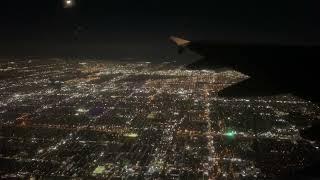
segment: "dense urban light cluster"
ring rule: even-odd
[[[299,170],[312,163],[314,154],[318,154],[318,144],[299,137],[299,129],[309,126],[314,118],[319,116],[319,109],[313,104],[288,95],[258,98],[223,98],[216,95],[220,90],[246,78],[245,76],[234,71],[219,72],[199,70],[188,70],[183,67],[169,63],[155,64],[142,62],[136,63],[120,63],[99,60],[71,61],[57,59],[4,62],[0,64],[0,113],[1,131],[0,174],[2,178],[15,177],[48,177],[121,178],[208,179],[251,179],[271,178],[287,172]]]

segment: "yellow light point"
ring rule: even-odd
[[[80,108],[76,110],[78,111],[76,112],[81,113],[87,113],[89,110],[81,108]]]
[[[150,112],[152,113],[148,114],[147,119],[154,119],[156,116],[156,112]]]
[[[127,133],[123,135],[126,137],[134,138],[138,137],[138,134],[137,133]]]
[[[100,174],[102,174],[105,170],[106,169],[105,166],[99,166],[94,170],[93,175]]]

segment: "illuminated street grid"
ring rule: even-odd
[[[137,63],[116,63],[105,61],[89,60],[83,61],[51,59],[46,61],[35,60],[0,63],[0,107],[1,135],[0,174],[2,178],[38,176],[51,177],[115,178],[119,177],[126,178],[209,179],[244,179],[267,178],[298,170],[312,163],[314,154],[318,153],[318,144],[300,138],[298,129],[309,125],[319,114],[318,108],[311,103],[289,96],[283,96],[263,98],[237,99],[217,97],[216,92],[247,77],[232,71],[217,73],[213,71],[191,71],[171,63],[153,64],[145,62]]]

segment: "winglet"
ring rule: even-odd
[[[181,38],[179,38],[174,36],[170,36],[170,40],[176,44],[178,46],[182,46],[182,47],[186,46],[192,42]]]

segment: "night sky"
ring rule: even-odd
[[[75,6],[71,8],[63,8],[63,0],[7,0],[0,3],[0,56],[46,56],[50,57],[77,56],[114,58],[134,58],[161,59],[176,56],[176,48],[169,43],[168,36],[175,35],[194,40],[220,40],[246,42],[307,43],[320,44],[320,17],[319,4],[314,1],[239,1],[223,0],[197,1],[135,0],[75,0]]]

